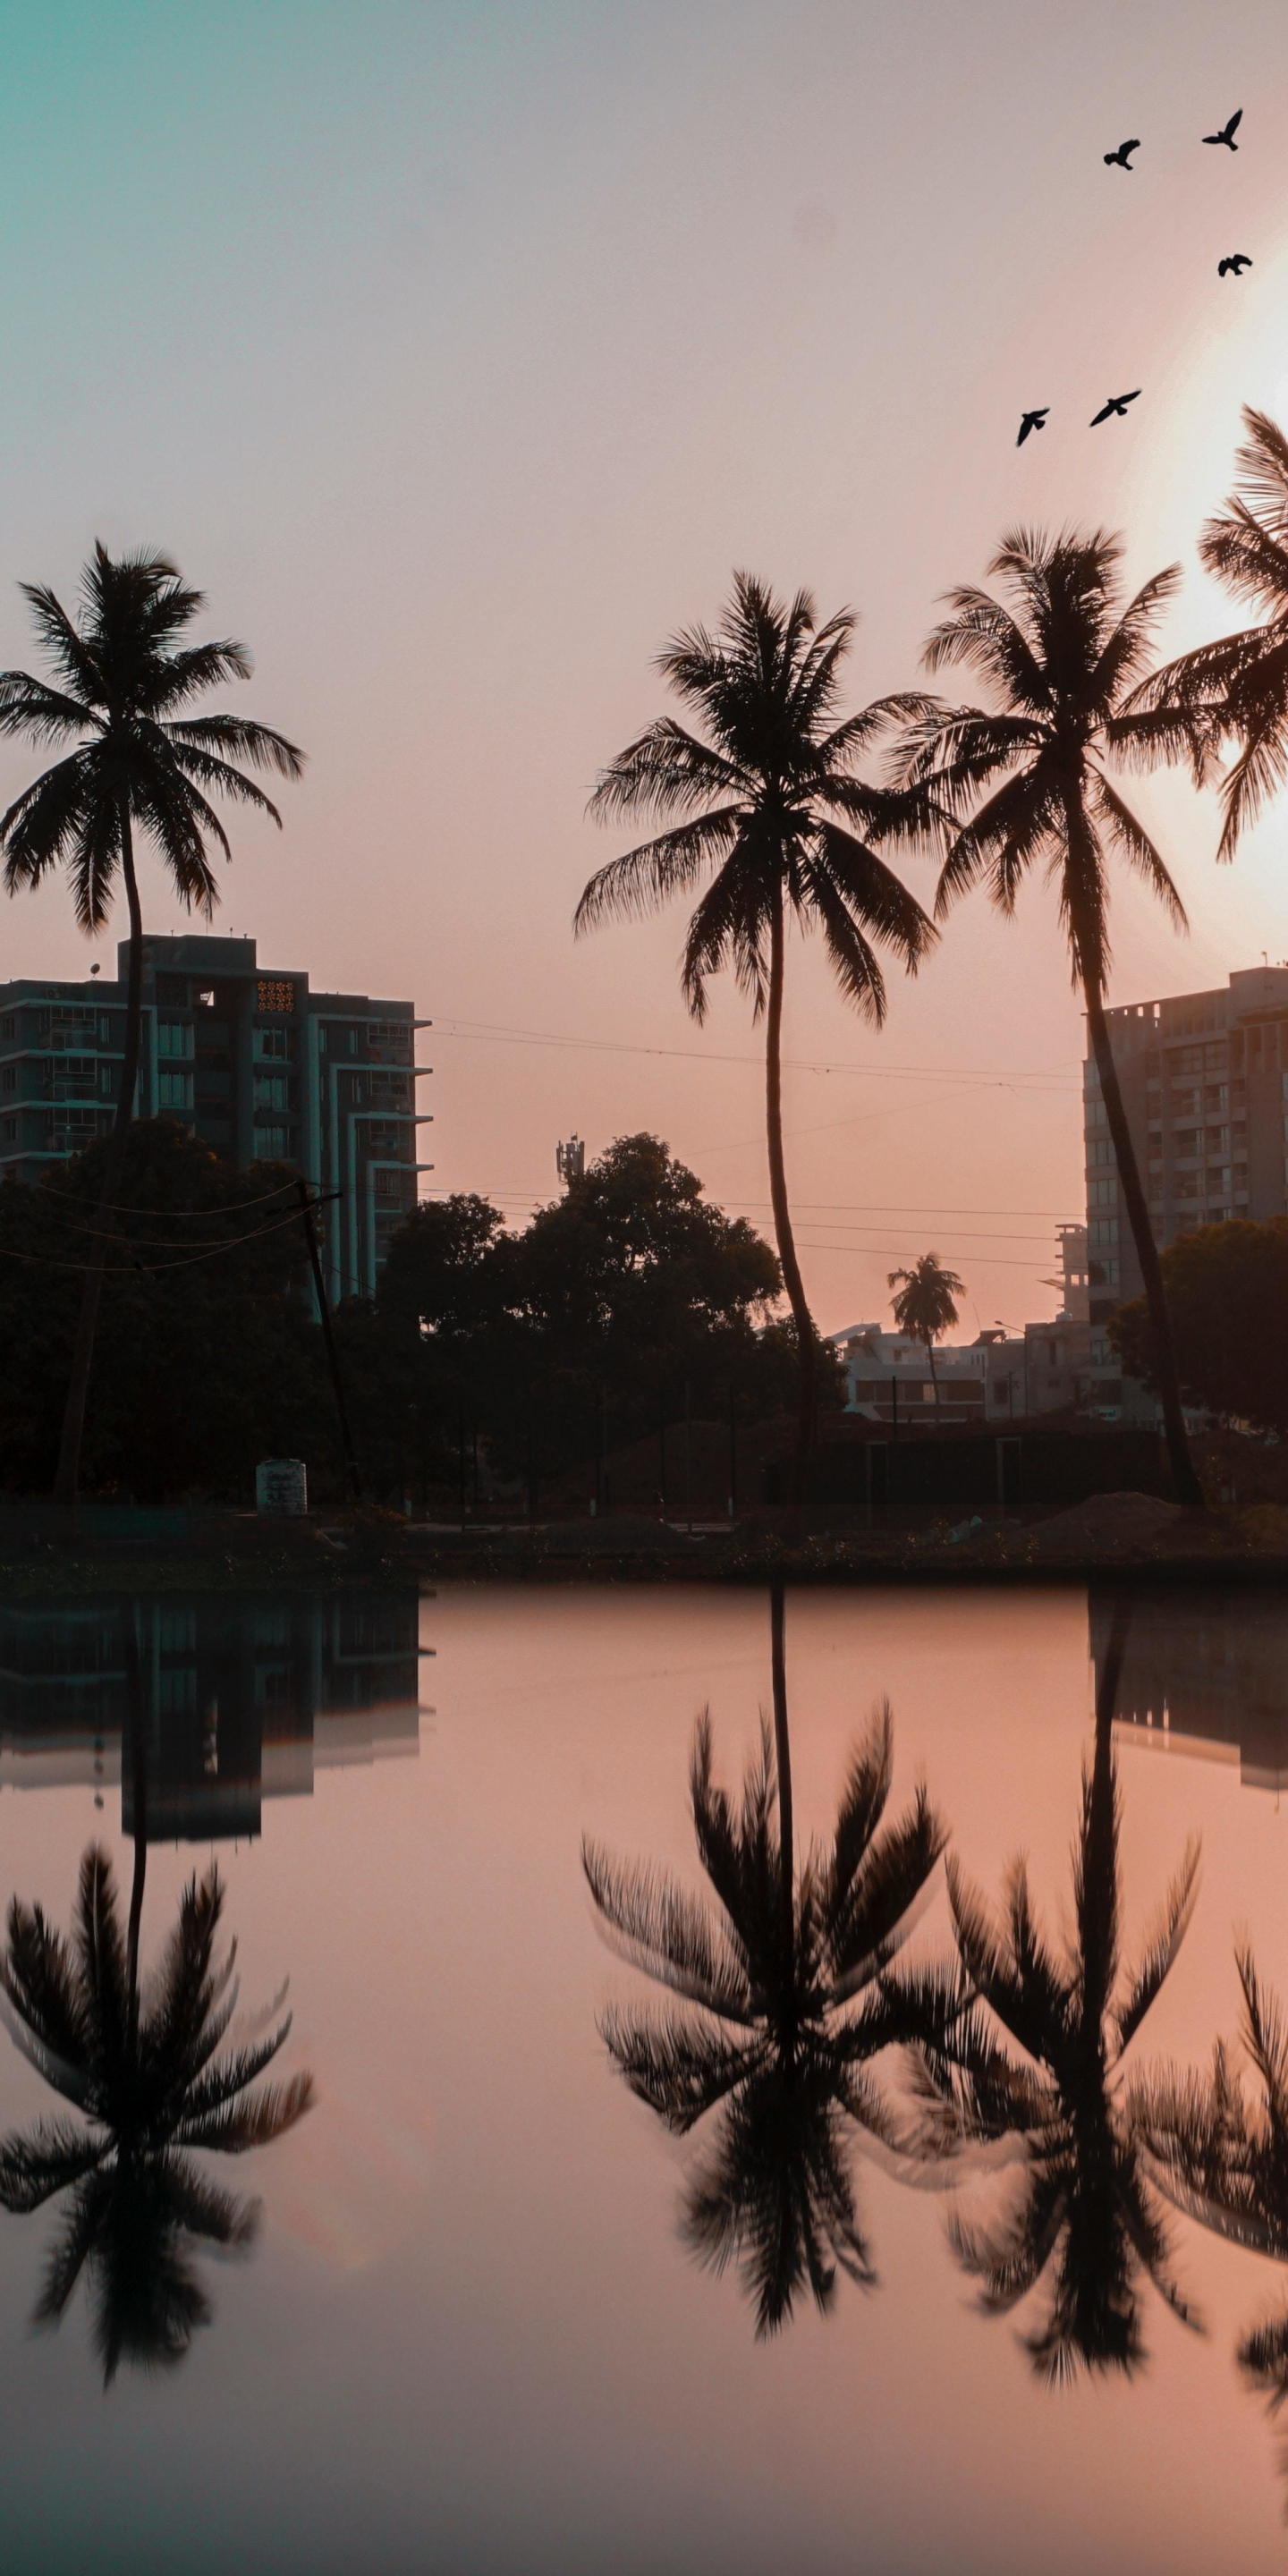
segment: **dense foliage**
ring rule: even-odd
[[[456,1488],[463,1449],[479,1447],[484,1481],[543,1479],[690,1410],[749,1423],[790,1410],[796,1394],[796,1354],[792,1329],[769,1319],[781,1284],[775,1255],[745,1220],[727,1218],[655,1137],[622,1138],[559,1200],[514,1234],[486,1200],[464,1194],[417,1208],[394,1238],[377,1300],[348,1300],[335,1315],[336,1338],[367,1491],[379,1499]],[[236,1170],[170,1119],[132,1125],[115,1197],[85,1451],[85,1491],[151,1500],[188,1494],[249,1501],[256,1460],[268,1455],[302,1456],[319,1493],[339,1492],[335,1402],[312,1304],[294,1174],[275,1164]],[[40,1493],[51,1486],[84,1266],[96,1237],[103,1144],[33,1186],[0,1186],[0,1489]],[[824,1351],[831,1401],[839,1373]]]
[[[1222,1416],[1288,1432],[1288,1348],[1283,1335],[1283,1317],[1288,1308],[1288,1217],[1261,1223],[1234,1220],[1181,1236],[1162,1256],[1163,1281],[1173,1328],[1181,1385],[1188,1399]],[[1109,1335],[1127,1373],[1153,1387],[1155,1380],[1155,1349],[1144,1299],[1122,1307],[1109,1323]]]

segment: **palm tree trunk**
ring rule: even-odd
[[[1116,1597],[1097,1687],[1093,1763],[1087,1803],[1081,1897],[1083,1917],[1079,1930],[1084,1999],[1083,2032],[1085,2045],[1097,2055],[1102,2045],[1104,2017],[1108,2008],[1117,1949],[1116,1780],[1112,1736],[1131,1612],[1128,1601]]]
[[[794,1837],[791,1762],[786,1689],[785,1639],[785,1591],[781,1579],[771,1585],[771,1664],[779,1817],[784,1993],[794,1995]]]
[[[1088,975],[1084,977],[1084,995],[1089,1031],[1120,1181],[1148,1307],[1167,1447],[1176,1501],[1202,1507],[1204,1496],[1191,1458],[1183,1417],[1175,1352],[1158,1254],[1120,1088],[1101,997]]]
[[[803,1502],[813,1440],[817,1354],[815,1333],[796,1254],[787,1193],[783,1149],[781,1098],[781,1031],[784,979],[785,927],[781,890],[776,894],[772,913],[766,1047],[766,1113],[771,1199],[778,1255],[797,1334],[799,1371],[798,1418],[789,1497],[793,1506]]]
[[[131,822],[128,805],[123,799],[120,812],[121,856],[129,919],[129,943],[126,1029],[121,1081],[114,1122],[105,1155],[95,1233],[90,1240],[64,1415],[54,1490],[55,1504],[75,1513],[78,1497],[85,1412],[105,1263],[126,1136],[133,1113],[141,1040],[142,922],[133,858]]]
[[[138,1960],[147,1863],[147,1750],[145,1730],[145,1705],[135,1609],[126,1614],[125,1656],[132,1740],[134,1861],[127,1931],[126,1958],[127,2006],[131,2064],[137,2034],[139,2011]]]
[[[931,1373],[935,1415],[937,1420],[939,1411],[940,1399],[934,1356],[934,1347],[933,1338],[927,1336],[926,1345]]]

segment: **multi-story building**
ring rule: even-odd
[[[413,1063],[417,1022],[411,1002],[313,991],[304,972],[261,969],[253,938],[186,935],[149,937],[145,947],[141,1060],[134,1108],[139,1117],[172,1116],[236,1162],[288,1159],[325,1194],[336,1193],[324,1214],[330,1297],[373,1293],[390,1233],[416,1203],[417,1133],[428,1117],[417,1109],[415,1084],[430,1069]],[[21,980],[0,985],[0,1174],[30,1180],[81,1150],[110,1126],[119,1089],[124,1042],[127,950],[121,944],[116,983]]]
[[[933,1381],[924,1343],[875,1323],[858,1324],[832,1338],[847,1375],[847,1408],[882,1424],[976,1425],[1080,1408],[1090,1397],[1090,1329],[1088,1321],[1087,1232],[1084,1226],[1068,1223],[1057,1228],[1058,1277],[1044,1283],[1061,1289],[1061,1312],[1051,1321],[1024,1325],[1022,1333],[1010,1334],[1001,1326],[985,1329],[969,1344],[936,1344]]]
[[[1225,989],[1117,1008],[1105,1014],[1132,1138],[1145,1185],[1155,1240],[1163,1248],[1187,1230],[1237,1217],[1261,1220],[1288,1212],[1288,965],[1234,972]],[[1142,1293],[1143,1284],[1123,1203],[1098,1075],[1089,1056],[1084,1071],[1084,1095],[1092,1372],[1098,1402],[1118,1402],[1125,1392],[1103,1325],[1118,1305]]]

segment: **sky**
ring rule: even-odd
[[[283,831],[237,817],[219,922],[320,985],[412,1000],[427,1018],[423,1190],[483,1190],[516,1222],[555,1190],[555,1141],[660,1132],[725,1205],[768,1227],[759,1033],[731,988],[695,1030],[677,990],[683,912],[574,942],[571,915],[585,878],[620,845],[584,814],[597,771],[666,701],[652,660],[676,626],[716,615],[735,565],[859,614],[847,704],[911,685],[940,593],[983,574],[1002,531],[1017,523],[1121,528],[1132,582],[1179,560],[1186,582],[1161,639],[1169,652],[1238,621],[1195,562],[1198,528],[1228,491],[1244,401],[1288,419],[1288,229],[1279,182],[1288,136],[1288,13],[1278,6],[977,0],[457,0],[17,6],[0,1],[7,114],[0,285],[0,664],[31,658],[21,579],[72,595],[91,543],[162,546],[208,594],[210,630],[244,637],[257,663],[241,702],[305,747],[306,781],[283,795]],[[808,1288],[825,1330],[884,1311],[887,1270],[932,1247],[963,1274],[965,1328],[1053,1313],[1052,1227],[1081,1213],[1080,1018],[1050,894],[1036,883],[1009,924],[974,896],[874,1033],[847,1012],[808,942],[788,955],[786,1148]],[[1183,940],[1129,883],[1115,895],[1113,999],[1198,990],[1288,948],[1283,810],[1269,813],[1229,871],[1215,869],[1216,807],[1176,777],[1132,783],[1190,908]],[[80,974],[90,963],[62,885],[0,908],[0,974]],[[149,928],[184,926],[157,868],[144,885]],[[1087,427],[1105,395],[1141,386],[1128,420]],[[0,749],[0,794],[17,792],[34,754]],[[1199,143],[1241,105],[1237,155]],[[1049,403],[1046,430],[1015,447],[1021,411]],[[1130,175],[1101,157],[1130,134],[1143,138]],[[1230,250],[1254,259],[1238,282],[1216,274]]]

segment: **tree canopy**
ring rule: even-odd
[[[1283,1334],[1283,1317],[1288,1305],[1288,1218],[1278,1216],[1263,1223],[1235,1220],[1186,1233],[1163,1253],[1161,1265],[1182,1388],[1187,1398],[1221,1415],[1288,1432],[1288,1353]],[[1108,1332],[1126,1373],[1152,1387],[1156,1381],[1156,1352],[1147,1308],[1144,1299],[1124,1305],[1109,1321]]]

